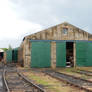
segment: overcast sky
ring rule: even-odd
[[[92,0],[0,0],[0,48],[4,47],[8,47],[10,44],[12,47],[16,47],[19,46],[24,36],[28,35],[41,30],[57,24],[59,24],[65,21],[70,23],[85,30],[86,31],[92,33]]]

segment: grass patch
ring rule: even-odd
[[[34,80],[38,83],[46,86],[49,85],[47,81],[41,79],[41,77],[37,76],[30,74],[32,75],[29,75],[30,78]]]
[[[47,75],[43,73],[39,72],[35,72],[31,70],[31,71],[26,72],[26,74],[24,71],[24,75],[28,77],[30,79],[34,81],[34,83],[38,84],[39,86],[39,84],[42,85],[43,85],[47,92],[79,92],[79,90],[70,86],[67,84],[62,82]],[[66,69],[63,69],[63,71],[67,71],[66,70],[69,72],[73,69],[68,69],[70,70]],[[85,91],[80,91],[83,92]]]
[[[71,75],[76,77],[80,77],[80,78],[88,80],[92,79],[92,77],[90,76],[88,76],[84,74],[76,73],[81,71],[78,69],[80,68],[64,68],[66,69],[62,69],[56,70],[59,72]]]

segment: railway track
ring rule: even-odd
[[[8,87],[6,83],[5,76],[4,77],[5,73],[4,69],[4,65],[1,61],[0,63],[0,92],[9,92],[8,89]]]
[[[52,70],[45,70],[44,73],[48,74],[50,76],[60,80],[68,83],[81,89],[85,90],[87,92],[92,92],[92,82],[87,80],[86,80],[76,77],[66,74],[57,72]]]
[[[4,64],[0,62],[0,92],[5,92],[5,90],[3,78],[3,73],[4,71],[3,70]]]
[[[20,73],[19,73],[14,65],[9,65],[5,67],[4,74],[3,73],[5,83],[6,87],[5,85],[7,91],[5,92],[46,92],[44,89],[35,84]]]
[[[92,72],[91,71],[80,70],[76,71],[72,71],[80,74],[84,74],[88,76],[92,76]]]
[[[5,78],[5,70],[3,70],[2,80],[3,82],[3,92],[10,92]]]

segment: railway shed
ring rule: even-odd
[[[66,22],[63,23],[55,26],[54,26],[45,30],[43,30],[39,32],[29,35],[25,37],[24,38],[19,48],[18,55],[18,62],[22,64],[21,65],[25,67],[38,68],[46,68],[67,67],[85,66],[92,66],[92,54],[91,56],[92,50],[92,44],[91,39],[92,41],[92,35],[89,33],[81,29]]]

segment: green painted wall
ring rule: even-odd
[[[56,45],[56,67],[65,67],[66,65],[66,42],[57,42]]]
[[[92,66],[92,42],[76,42],[76,65],[79,66]]]
[[[8,63],[11,63],[12,61],[12,50],[7,50],[6,53],[6,59]]]
[[[51,47],[50,42],[32,42],[31,53],[31,65],[32,69],[34,67],[42,68],[49,67],[51,66],[51,61],[50,63],[51,59]]]

